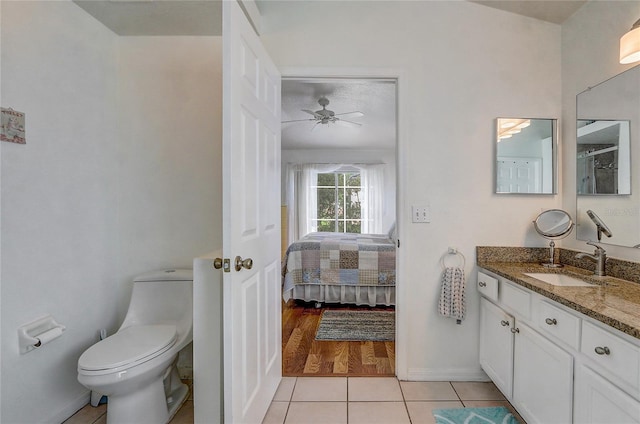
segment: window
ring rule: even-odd
[[[316,190],[317,196],[317,216],[312,219],[312,225],[317,226],[317,231],[324,232],[361,233],[362,225],[362,195],[361,176],[359,172],[331,172],[331,173],[317,173],[317,185],[311,188]]]

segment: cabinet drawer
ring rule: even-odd
[[[577,351],[579,349],[580,323],[581,319],[545,301],[540,301],[539,306],[538,327],[545,333],[565,343]]]
[[[477,272],[477,287],[479,292],[484,296],[495,301],[498,301],[498,280],[481,272]]]
[[[589,322],[585,321],[582,326],[582,339],[580,351],[594,362],[605,373],[609,374],[614,377],[614,381],[617,380],[624,382],[627,386],[635,390],[640,389],[640,348]]]
[[[531,297],[530,293],[522,289],[518,288],[512,284],[504,281],[501,288],[501,302],[523,318],[530,319],[530,311]]]

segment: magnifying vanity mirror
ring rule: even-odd
[[[638,138],[640,131],[640,67],[636,66],[577,95],[576,180],[577,205],[576,216],[578,240],[593,240],[602,238],[602,234],[607,235],[601,242],[628,247],[640,247],[640,194],[638,189],[640,182],[640,172],[633,169],[632,154],[640,150]]]
[[[555,263],[555,244],[554,240],[561,239],[569,235],[573,228],[574,224],[570,216],[566,211],[558,209],[550,209],[539,214],[535,221],[533,221],[534,227],[539,234],[550,241],[550,258],[548,262],[543,262],[542,265],[546,267],[553,268],[562,267],[562,264]]]
[[[496,118],[496,193],[503,194],[556,194],[556,177],[557,120],[553,119],[509,118]]]

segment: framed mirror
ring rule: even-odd
[[[577,238],[584,241],[595,240],[600,236],[603,243],[629,247],[640,247],[640,196],[637,188],[640,183],[640,171],[634,169],[632,155],[640,149],[638,138],[640,131],[640,67],[636,66],[577,95],[576,174],[576,208]],[[611,236],[602,231],[605,227]],[[593,216],[597,217],[598,226],[595,222]]]
[[[557,161],[556,157],[557,145],[557,119],[516,118],[496,118],[496,177],[495,192],[499,194],[555,194],[557,185],[556,177]]]

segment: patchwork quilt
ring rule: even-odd
[[[308,234],[298,241],[290,245],[286,253],[283,263],[284,292],[291,290],[296,284],[311,284],[365,286],[394,286],[396,278],[395,263],[396,252],[395,242],[386,235],[378,234],[361,234],[318,232]]]

